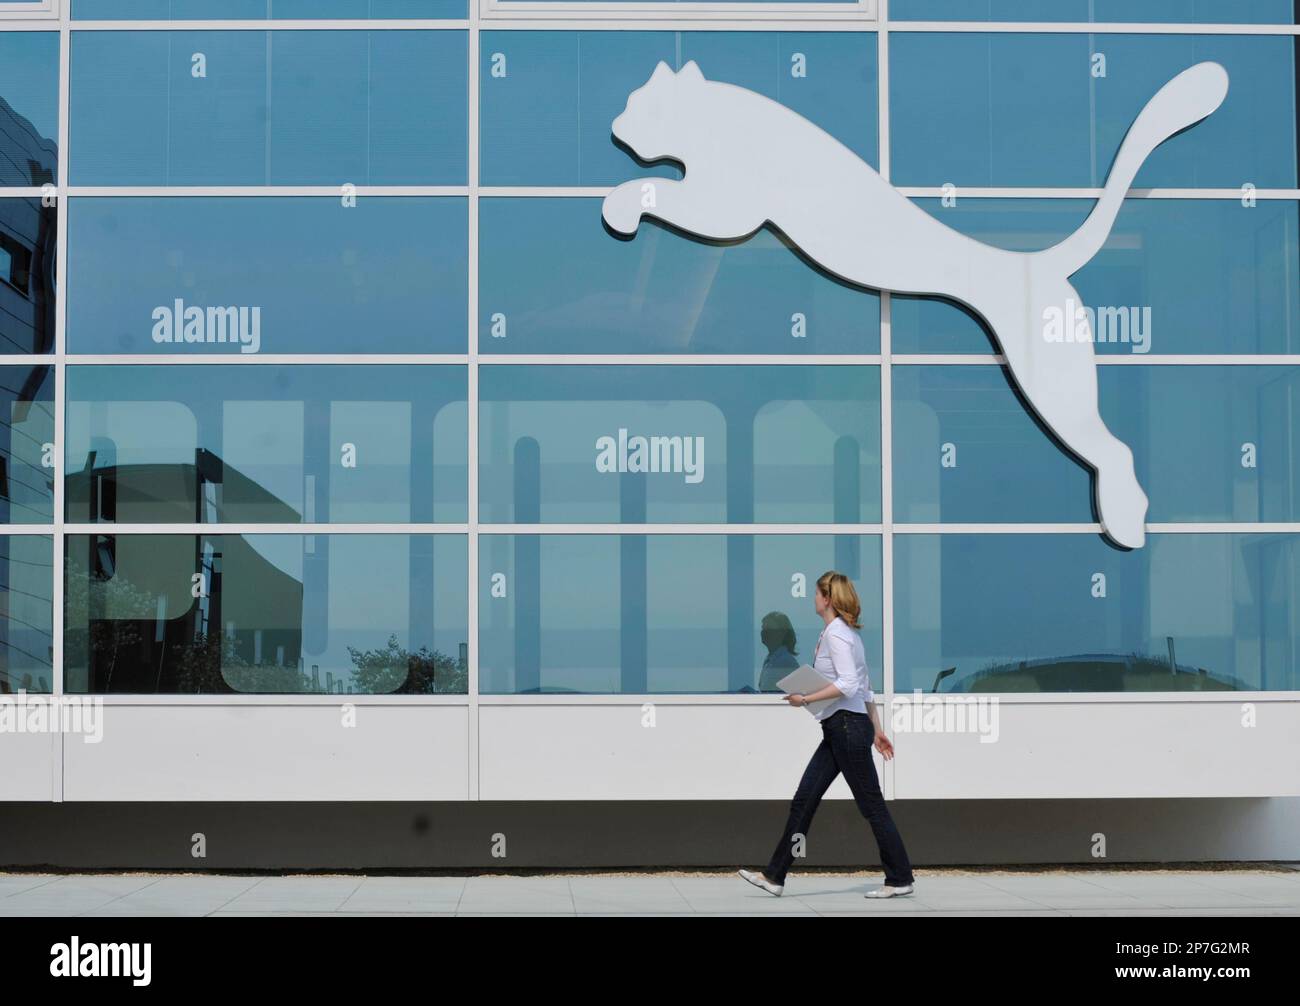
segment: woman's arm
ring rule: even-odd
[[[793,694],[785,696],[785,700],[797,705],[803,705],[820,700],[840,698],[845,695],[834,684],[830,683],[814,692],[805,695]]]
[[[875,701],[866,702],[868,712],[871,718],[874,728],[874,738],[873,745],[882,755],[887,760],[893,759],[894,753],[892,743],[884,731]]]

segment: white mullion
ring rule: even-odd
[[[1099,187],[1032,187],[1022,186],[1000,187],[970,187],[960,186],[960,196],[978,199],[1032,199],[1053,200],[1078,199],[1097,200],[1105,190]],[[1242,188],[1208,187],[1154,187],[1150,188],[1130,188],[1125,195],[1125,199],[1184,200],[1217,200],[1240,201],[1243,195]],[[1257,200],[1274,200],[1291,201],[1300,199],[1300,188],[1252,190],[1251,195]],[[899,186],[897,191],[910,198],[941,198],[945,193],[944,188],[936,186]]]
[[[51,553],[51,633],[52,693],[60,702],[66,687],[64,667],[65,523],[64,509],[66,364],[67,252],[70,208],[66,195],[59,190],[56,195],[55,316],[54,377],[54,452]],[[69,148],[70,64],[69,1],[60,12],[59,27],[58,141],[56,186],[66,186],[70,168]],[[52,732],[53,774],[53,802],[62,802],[64,793],[64,739],[62,731],[56,730]]]
[[[639,366],[687,365],[711,366],[750,365],[832,365],[836,366],[875,365],[880,362],[880,354],[814,354],[796,355],[774,354],[575,354],[494,354],[480,357],[479,363],[489,365],[525,364],[551,366],[578,365],[616,365]]]
[[[481,24],[493,30],[546,31],[694,30],[699,31],[876,31],[879,23],[858,11],[839,8],[817,11],[813,5],[801,5],[797,10],[769,11],[766,7],[747,10],[684,11],[679,4],[666,4],[663,13],[640,11],[622,17],[617,10],[595,11],[584,17],[577,12],[516,10],[485,18],[472,11],[470,19],[294,20],[290,19],[174,20],[81,20],[70,22],[74,31],[305,31],[382,30],[401,31],[466,30]],[[895,32],[964,33],[1228,35],[1286,36],[1300,34],[1300,26],[1288,24],[1069,22],[902,21],[891,24]],[[35,19],[6,21],[3,30],[49,30],[53,22]]]
[[[1300,703],[1295,692],[1241,691],[1215,691],[1211,692],[1005,692],[974,693],[923,693],[925,703],[961,704],[996,696],[1000,704],[1034,705],[1220,703],[1237,706],[1242,702]],[[676,693],[487,694],[481,697],[481,706],[525,706],[638,707],[648,702],[661,705],[692,706],[772,706],[772,693]],[[184,707],[229,708],[304,706],[338,707],[338,696],[307,693],[177,694],[133,694],[120,693],[95,696],[106,706],[133,708],[163,708]],[[406,695],[353,693],[347,696],[350,704],[374,707],[467,707],[465,695]]]
[[[534,524],[479,522],[461,524],[441,523],[283,523],[279,524],[221,523],[173,523],[126,524],[69,522],[62,525],[62,532],[69,535],[328,535],[490,534],[495,535],[613,536],[629,534],[652,536],[680,535],[719,536],[881,536],[886,532],[884,523],[800,523],[796,524],[678,523],[550,522]],[[937,535],[995,534],[1004,535],[1049,534],[1101,534],[1100,523],[1072,522],[890,522],[889,534]],[[1154,534],[1300,534],[1300,522],[1187,521],[1147,523],[1146,528]],[[5,529],[7,536],[51,534],[55,529],[48,525],[13,525]]]
[[[1296,692],[1236,691],[1178,692],[1119,692],[1034,692],[922,693],[926,702],[958,704],[996,697],[1002,704],[1043,705],[1092,704],[1103,703],[1126,704],[1132,703],[1157,704],[1191,702],[1224,703],[1228,705],[1259,701],[1295,704],[1300,703]],[[773,701],[771,693],[659,693],[503,694],[483,696],[483,705],[544,706],[638,706],[648,702],[666,705],[698,705],[721,706],[753,705],[770,707]]]
[[[318,364],[343,365],[408,365],[415,364],[438,365],[463,365],[468,362],[468,355],[463,353],[395,354],[248,354],[232,349],[226,353],[206,351],[189,355],[180,349],[172,353],[142,354],[68,354],[68,360],[79,365],[118,366],[161,365],[166,366],[215,365],[260,366]],[[0,362],[12,358],[0,356]],[[229,343],[232,347],[239,344]]]
[[[480,799],[479,648],[479,489],[478,472],[479,375],[478,366],[479,208],[480,151],[479,147],[480,99],[479,11],[476,0],[469,0],[471,21],[468,37],[468,96],[467,179],[468,185],[467,306],[467,521],[467,597],[468,795],[473,802]]]
[[[193,19],[189,20],[79,20],[70,22],[73,31],[164,31],[181,32],[256,31],[362,31],[385,30],[407,31],[454,30],[465,31],[471,23],[464,19],[338,19],[334,20],[254,19],[237,19],[217,20]]]
[[[1103,366],[1292,366],[1300,365],[1300,354],[1133,354],[1107,353],[1095,355],[1096,364]],[[1007,362],[1002,354],[898,354],[893,357],[893,363],[908,366],[940,365],[945,366],[988,365],[1004,366]]]
[[[299,197],[338,198],[338,187],[313,185],[247,186],[132,186],[60,185],[59,191],[73,197],[124,198],[278,198]],[[1037,200],[1098,199],[1104,190],[1096,187],[1042,186],[986,186],[961,188],[962,197],[976,199]],[[604,198],[615,186],[519,186],[479,186],[477,195],[492,198]],[[1227,187],[1158,187],[1130,189],[1124,198],[1136,200],[1241,200],[1242,189]],[[374,197],[425,197],[430,198],[467,197],[469,190],[465,185],[406,185],[356,186],[356,195]],[[1261,188],[1250,193],[1258,201],[1300,201],[1300,188]],[[899,186],[897,191],[910,198],[940,198],[945,192],[938,186]],[[0,188],[0,198],[29,198],[43,195],[45,189],[32,187]],[[887,150],[882,147],[882,157],[887,157]]]
[[[881,581],[883,726],[892,725],[895,681],[894,664],[893,528],[892,389],[892,296],[887,290],[880,294],[880,363],[879,370],[881,497],[880,571]],[[877,95],[879,174],[886,182],[890,179],[891,163],[889,89],[889,41],[888,0],[880,0],[879,18]],[[893,760],[884,761],[883,794],[885,799],[894,800],[895,776]]]
[[[254,523],[231,521],[225,522],[199,523],[195,522],[157,523],[67,522],[64,526],[65,533],[83,535],[214,535],[223,534],[246,535],[407,535],[432,534],[465,535],[470,528],[464,523],[407,522],[403,523],[374,523],[352,522]]]
[[[893,30],[911,32],[980,33],[1085,34],[1268,35],[1300,35],[1300,26],[1282,23],[1262,24],[1199,24],[1195,23],[1105,22],[1094,23],[1084,22],[986,22],[964,21],[906,21],[893,24]]]
[[[486,30],[551,31],[630,31],[767,32],[875,32],[877,23],[872,20],[843,13],[809,11],[800,19],[792,19],[789,13],[771,12],[767,17],[741,16],[739,11],[729,18],[726,11],[700,13],[693,17],[681,9],[682,4],[672,3],[672,9],[660,15],[648,12],[618,16],[616,12],[606,12],[602,18],[596,11],[586,17],[538,12],[529,18],[515,12],[483,19]]]
[[[414,365],[443,366],[469,364],[470,354],[254,354],[205,352],[193,354],[130,354],[0,355],[0,365],[22,365],[53,364],[61,360],[82,366],[250,366],[323,365],[404,366]],[[884,360],[884,354],[809,354],[805,355],[721,354],[498,354],[474,355],[474,366],[507,366],[511,365],[656,367],[682,366],[880,366]],[[1103,354],[1094,357],[1099,366],[1300,366],[1300,354]],[[890,353],[889,363],[902,366],[1005,366],[1003,354]]]
[[[339,197],[339,186],[303,185],[153,186],[110,186],[80,185],[69,187],[69,194],[74,197],[90,196],[104,198],[208,198],[212,197],[251,198],[320,197],[337,201]],[[467,186],[449,185],[355,185],[354,189],[356,196],[379,197],[465,197],[468,191]],[[5,190],[7,194],[15,190]]]

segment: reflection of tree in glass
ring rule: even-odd
[[[310,683],[296,667],[271,664],[252,665],[238,654],[235,639],[219,634],[200,634],[181,643],[156,643],[153,628],[157,626],[158,600],[155,595],[132,584],[119,569],[111,577],[89,576],[84,565],[71,556],[65,561],[66,609],[65,656],[68,669],[82,669],[95,677],[86,686],[97,693],[114,691],[114,672],[120,668],[136,685],[129,690],[139,691],[141,663],[154,670],[149,680],[155,689],[180,694],[267,693],[298,693],[311,691]]]
[[[463,662],[424,646],[414,653],[400,646],[395,635],[390,635],[386,647],[364,651],[349,646],[348,650],[355,668],[354,679],[356,691],[365,694],[467,694],[467,667]]]
[[[178,691],[186,693],[213,693],[228,692],[253,693],[299,693],[311,691],[310,682],[296,667],[276,664],[252,664],[238,654],[236,639],[221,634],[199,635],[184,643],[172,646],[169,663],[177,679]]]
[[[110,691],[120,655],[127,660],[139,657],[144,639],[139,623],[154,620],[156,611],[156,599],[119,576],[103,579],[90,576],[83,565],[70,555],[65,558],[65,668],[80,670],[89,675],[93,666],[101,683],[94,691]]]

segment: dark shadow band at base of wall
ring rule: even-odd
[[[199,870],[475,870],[723,868],[764,865],[781,834],[788,805],[777,802],[635,802],[293,803],[0,803],[0,868]],[[982,865],[1185,863],[1300,861],[1300,798],[1248,799],[1004,800],[894,801],[889,806],[915,867]],[[869,826],[850,801],[824,801],[808,833],[805,866],[876,870],[880,860]]]

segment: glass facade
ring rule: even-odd
[[[684,9],[632,24],[608,8],[569,24],[527,11],[496,18],[491,0],[67,0],[56,18],[0,17],[0,366],[6,398],[0,484],[0,692],[222,696],[760,695],[813,654],[815,578],[837,568],[858,584],[871,686],[878,693],[1279,692],[1300,688],[1300,198],[1296,16],[1292,0],[894,0],[813,15],[715,12],[702,24]],[[1062,242],[1089,214],[1133,117],[1172,75],[1205,59],[1228,69],[1229,97],[1209,119],[1163,143],[1144,163],[1103,248],[1070,279],[1095,323],[1101,416],[1130,448],[1150,503],[1146,546],[1124,552],[1101,536],[1090,473],[1028,410],[981,319],[952,300],[858,288],[815,265],[774,225],[740,240],[706,241],[648,220],[627,240],[601,225],[602,197],[631,178],[689,178],[690,163],[642,163],[611,135],[611,123],[660,62],[760,93],[813,122],[942,223],[989,245],[1026,252]]]

